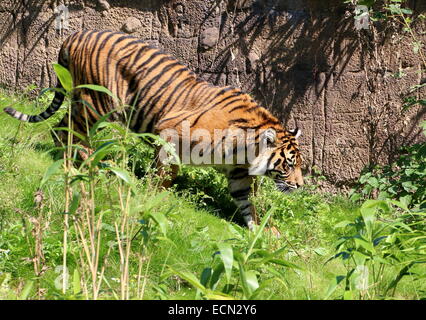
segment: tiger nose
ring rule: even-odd
[[[298,188],[303,186],[304,185],[304,181],[303,177],[301,177],[298,179],[297,180],[296,184]]]

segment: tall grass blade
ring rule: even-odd
[[[220,257],[223,263],[227,282],[229,284],[231,279],[232,273],[233,263],[234,261],[233,250],[230,244],[226,243],[217,243],[217,246],[220,252]]]

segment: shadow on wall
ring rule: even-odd
[[[12,0],[12,5],[8,7],[8,12],[10,12],[12,16],[12,22],[3,24],[0,27],[0,44],[6,42],[14,32],[18,31],[20,43],[17,44],[27,47],[30,42],[32,45],[29,49],[29,54],[43,38],[43,32],[47,32],[51,26],[55,18],[54,16],[48,21],[44,23],[38,33],[39,37],[30,41],[29,40],[30,35],[29,30],[32,22],[36,20],[38,16],[42,13],[43,8],[47,5],[54,7],[57,1],[53,0],[29,0],[25,1],[19,0]]]
[[[351,20],[343,19],[345,12],[344,7],[340,6],[331,7],[327,6],[325,11],[310,9],[301,7],[297,10],[286,9],[278,4],[286,1],[273,0],[269,1],[254,1],[249,14],[240,21],[237,15],[232,16],[233,7],[238,0],[229,1],[228,8],[222,15],[221,28],[221,41],[226,43],[216,55],[215,59],[219,70],[225,72],[227,67],[235,57],[232,57],[231,49],[238,48],[246,59],[246,73],[256,73],[252,90],[258,101],[276,112],[286,122],[294,104],[304,97],[309,90],[318,83],[320,73],[325,73],[325,79],[316,90],[315,94],[319,97],[329,82],[332,74],[338,77],[360,44],[355,39],[342,45],[348,28],[354,28]],[[249,59],[253,49],[261,38],[267,46],[261,50],[262,54],[255,66]],[[221,1],[216,1],[210,12],[219,7]]]
[[[6,23],[0,24],[0,45],[9,42],[16,46],[16,58],[19,62],[16,67],[14,81],[6,83],[6,87],[15,89],[19,84],[22,76],[21,73],[23,68],[27,68],[31,64],[29,58],[35,53],[37,46],[46,47],[45,37],[55,20],[55,15],[48,20],[37,26],[37,32],[34,32],[34,21],[38,20],[39,16],[43,14],[46,7],[50,5],[53,9],[56,5],[56,0],[6,0],[5,5],[10,16],[10,20]],[[0,10],[2,5],[0,2]]]
[[[426,108],[419,108],[414,113],[412,123],[409,127],[404,129],[402,123],[406,121],[406,112],[398,112],[387,103],[379,108],[374,108],[368,107],[367,112],[363,120],[364,125],[367,127],[366,134],[368,140],[369,150],[368,166],[374,165],[383,161],[389,164],[393,162],[398,158],[400,147],[410,145],[426,140],[419,125],[422,121],[426,121]]]

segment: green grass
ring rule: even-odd
[[[130,235],[128,292],[131,299],[191,299],[210,296],[193,288],[198,285],[188,274],[200,279],[202,272],[221,269],[224,252],[223,246],[229,246],[233,253],[233,266],[229,285],[223,272],[214,291],[238,298],[251,294],[254,299],[338,299],[344,297],[345,288],[342,282],[327,298],[330,285],[336,276],[348,274],[348,262],[340,259],[329,259],[337,253],[335,243],[349,232],[347,228],[335,227],[344,221],[353,221],[360,216],[360,208],[342,195],[327,195],[316,193],[313,187],[288,195],[277,192],[268,178],[261,179],[261,190],[253,199],[259,213],[264,217],[274,211],[268,223],[278,228],[283,236],[277,239],[269,232],[263,230],[256,242],[255,235],[238,224],[235,209],[227,192],[225,178],[212,169],[183,168],[175,186],[166,193],[158,187],[158,180],[149,170],[150,159],[134,159],[136,155],[151,154],[143,146],[130,156],[131,162],[144,167],[139,169],[138,179],[132,175],[133,187],[129,197],[129,221],[121,225],[122,214],[119,208],[119,195],[128,189],[120,179],[112,174],[98,174],[95,180],[93,199],[95,218],[103,214],[101,227],[99,271],[105,267],[98,299],[121,299],[120,290],[121,262],[118,245]],[[38,208],[34,201],[36,192],[45,173],[55,161],[54,155],[49,151],[53,146],[49,128],[59,117],[37,125],[20,123],[1,113],[0,118],[0,217],[0,299],[89,299],[91,284],[82,254],[82,245],[76,229],[76,223],[83,211],[83,197],[74,215],[70,215],[67,250],[67,265],[70,276],[70,286],[65,293],[57,285],[61,273],[57,268],[63,264],[63,245],[65,199],[64,176],[60,173],[54,174],[42,188],[43,199]],[[380,296],[370,289],[353,297],[367,299],[425,299],[426,284],[417,278],[424,273],[424,265],[419,265],[416,273],[402,278],[394,295]],[[0,109],[13,104],[16,109],[34,113],[44,108],[49,97],[43,99],[39,106],[24,96],[0,92]],[[398,264],[387,266],[381,279],[383,285],[389,284],[399,272]],[[242,286],[244,276],[256,280],[260,286],[258,291]],[[128,227],[130,231],[117,237],[115,225]],[[34,256],[40,260],[39,275],[35,273]],[[267,262],[264,257],[271,252],[276,260]],[[37,243],[41,244],[41,254],[36,252]],[[253,255],[247,255],[252,245]],[[113,158],[106,161],[117,161]]]

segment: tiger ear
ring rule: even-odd
[[[298,128],[297,128],[293,130],[289,130],[289,133],[293,135],[296,139],[301,136],[301,132],[302,133],[300,129]]]
[[[270,128],[266,130],[262,133],[262,138],[264,142],[268,146],[275,144],[276,138],[276,132],[274,129]]]

